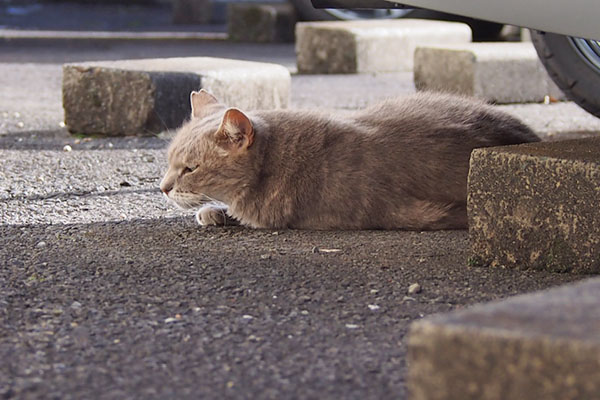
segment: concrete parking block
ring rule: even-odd
[[[291,3],[228,3],[228,29],[229,39],[242,42],[294,42],[294,29],[296,21],[296,16],[295,9]]]
[[[412,325],[408,342],[409,386],[412,400],[482,400],[527,399],[561,400],[598,399],[600,392],[600,285],[600,279],[592,279],[583,282],[533,294],[518,296],[507,300],[473,307],[465,310],[427,318]]]
[[[600,218],[598,212],[600,201],[600,137],[575,140],[537,143],[474,150],[471,157],[468,181],[468,197],[467,202],[471,248],[471,264],[507,267],[521,269],[541,269],[553,272],[600,273]]]
[[[213,5],[211,0],[173,0],[173,8],[172,21],[176,24],[205,24],[211,22],[213,13],[212,11]]]
[[[565,99],[564,95],[552,81],[538,58],[536,51],[531,43],[470,43],[465,45],[420,46],[415,50],[414,61],[414,80],[417,90],[441,90],[479,97],[492,102],[501,103],[541,102],[546,96],[551,96],[556,99]]]
[[[306,22],[296,24],[296,42],[297,64],[299,73],[351,73],[409,71],[413,69],[413,54],[416,47],[420,45],[443,43],[466,43],[471,41],[471,29],[464,23],[403,19],[393,20]]]
[[[280,65],[218,58],[195,57],[159,59],[128,60],[67,64],[63,66],[63,104],[66,125],[70,131],[87,134],[120,135],[130,135],[155,133],[178,127],[190,114],[189,95],[192,90],[206,89],[226,104],[248,110],[286,108],[289,102],[291,81],[289,70]]]

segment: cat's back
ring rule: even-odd
[[[272,133],[277,133],[283,135],[292,135],[297,134],[306,135],[317,134],[322,131],[331,131],[338,127],[344,127],[348,124],[351,124],[351,118],[354,112],[340,112],[336,110],[300,109],[281,109],[279,110],[258,110],[251,113],[253,122],[258,124],[257,129],[267,129]]]
[[[475,98],[440,92],[418,92],[405,96],[389,98],[368,107],[357,112],[357,120],[368,123],[378,123],[389,120],[400,120],[407,122],[412,120],[419,121],[427,121],[431,123],[441,123],[451,121],[469,121],[483,113],[497,113],[493,107],[482,101]]]
[[[379,143],[407,142],[411,143],[421,140],[425,142],[445,140],[459,141],[474,147],[497,146],[540,141],[539,137],[528,127],[516,118],[480,100],[453,94],[434,92],[419,92],[410,95],[388,99],[361,110],[354,111],[336,110],[329,111],[317,110],[281,110],[257,111],[255,115],[268,133],[317,141],[337,138],[342,142],[358,140],[359,142],[373,140]]]
[[[336,149],[347,148],[348,143],[357,143],[365,140],[365,132],[371,129],[357,125],[354,117],[356,113],[348,111],[329,111],[297,109],[298,110],[269,110],[257,111],[252,113],[257,135],[267,138],[271,146],[282,146],[286,149],[276,149],[280,151],[295,149],[299,152],[327,153]]]
[[[505,145],[540,141],[539,137],[528,127],[516,118],[478,99],[452,94],[436,92],[419,92],[411,95],[386,100],[358,112],[356,118],[357,122],[375,127],[383,134],[398,132],[411,135],[413,139],[419,137],[423,138],[434,137],[439,140],[447,136],[450,140],[456,136],[462,140],[472,140],[472,146],[490,146]]]

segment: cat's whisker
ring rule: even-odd
[[[166,143],[170,143],[172,135],[173,137],[174,135],[174,133],[167,129],[165,132],[166,132],[166,135],[165,134],[164,132],[158,135],[157,138],[163,142]],[[164,136],[168,136],[166,137]]]
[[[198,195],[191,193],[172,191],[168,197],[171,202],[175,203],[179,208],[186,209],[194,208],[202,205],[204,203],[198,199]]]
[[[221,202],[205,194],[202,194],[202,196],[208,200],[207,202],[217,203],[221,204]]]
[[[164,132],[167,132],[168,137],[172,138],[174,135],[158,112],[154,111],[154,113],[157,118],[164,129]]]
[[[224,223],[224,225],[227,225],[228,217],[227,213],[225,208],[219,208],[220,214],[222,215]]]

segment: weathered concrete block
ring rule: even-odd
[[[229,3],[228,8],[228,32],[230,40],[246,42],[294,42],[294,28],[296,21],[296,16],[295,9],[291,3]]]
[[[553,271],[581,273],[600,273],[600,215],[597,208],[600,203],[600,137],[584,139],[481,149],[474,150],[471,157],[468,181],[468,195],[467,204],[471,245],[471,263],[524,269],[531,268]]]
[[[564,95],[552,81],[538,58],[536,51],[531,43],[471,43],[462,45],[426,46],[416,47],[414,58],[414,82],[417,90],[436,90],[447,91],[474,96],[498,103],[542,102],[547,95],[559,99],[565,99]]]
[[[213,5],[211,0],[173,0],[173,8],[172,21],[176,24],[205,24],[211,22],[213,12],[212,11]]]
[[[299,73],[348,73],[410,71],[413,67],[413,56],[415,48],[419,45],[442,43],[465,43],[471,41],[471,30],[466,24],[449,22],[403,19],[391,20],[308,22],[296,24],[296,42],[297,64]]]
[[[111,135],[129,135],[155,133],[177,127],[190,115],[189,95],[192,90],[206,89],[227,105],[247,110],[260,109],[286,108],[289,101],[291,80],[289,72],[285,67],[273,64],[204,57],[130,60],[69,64],[63,65],[63,105],[67,127],[72,132]]]
[[[571,400],[600,398],[600,298],[600,278],[533,294],[514,297],[504,301],[481,305],[449,314],[430,317],[411,325],[408,343],[408,385],[412,400],[494,400],[517,399]]]

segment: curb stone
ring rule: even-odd
[[[600,278],[582,282],[532,294],[517,296],[502,301],[475,306],[464,310],[430,317],[411,325],[408,343],[408,384],[412,400],[478,400],[533,399],[558,400],[597,399],[600,391]]]
[[[290,73],[285,67],[275,64],[206,57],[178,58],[111,61],[68,64],[63,66],[63,106],[65,113],[65,122],[69,131],[87,134],[99,134],[112,136],[159,133],[164,130],[178,127],[190,115],[189,95],[192,90],[206,89],[225,104],[247,110],[286,108],[289,102],[291,81]]]
[[[289,3],[230,3],[228,6],[228,29],[229,39],[233,41],[266,43],[273,42],[294,42],[294,28],[296,21],[295,8]]]
[[[494,103],[510,103],[543,102],[547,95],[556,100],[566,99],[558,87],[554,84],[539,60],[532,43],[467,43],[469,44],[434,46],[422,46],[416,48],[414,58],[414,80],[417,90],[428,90],[447,91],[481,98]]]
[[[600,137],[552,142],[531,143],[522,145],[479,149],[473,151],[470,162],[467,204],[472,263],[523,269],[543,269],[551,272],[600,273],[600,220],[597,209],[600,199]]]
[[[413,56],[415,48],[420,45],[439,43],[467,43],[471,41],[472,34],[468,25],[460,23],[409,19],[392,20],[303,22],[296,24],[296,48],[298,72],[303,73],[357,73],[410,71],[413,67]]]

